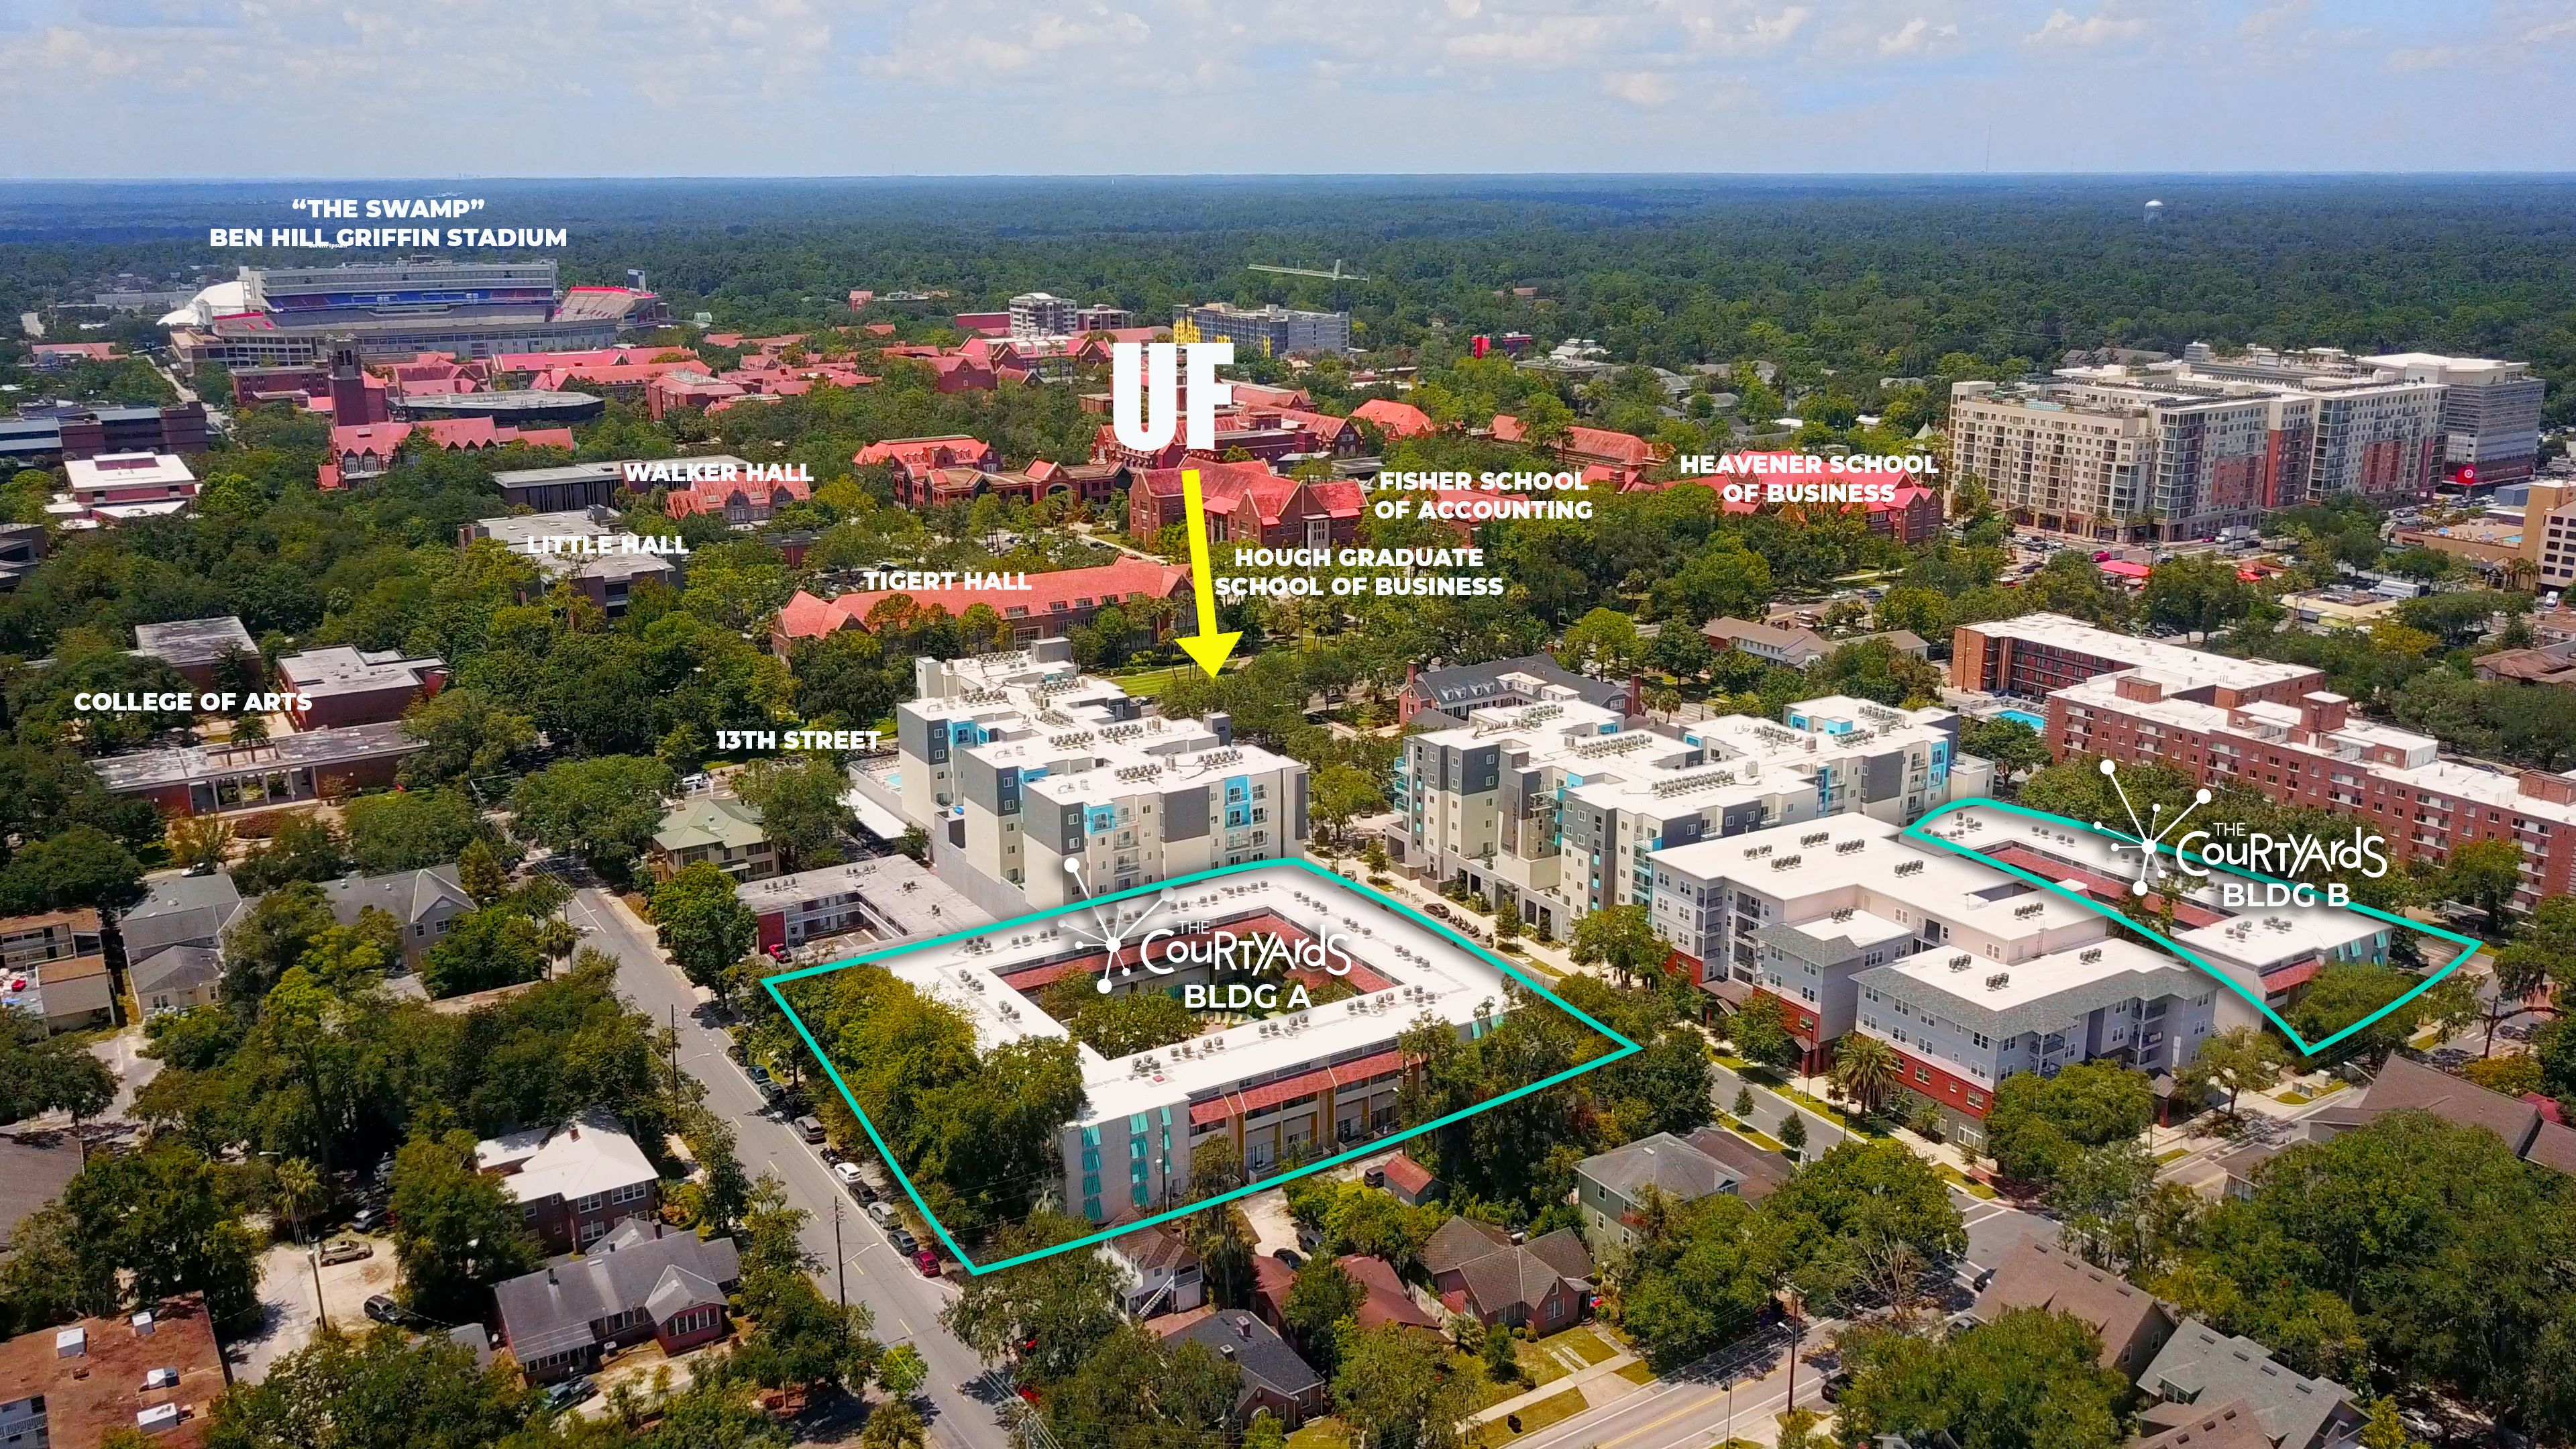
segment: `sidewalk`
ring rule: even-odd
[[[1642,1361],[1632,1352],[1619,1352],[1608,1359],[1543,1384],[1469,1415],[1460,1425],[1462,1430],[1481,1424],[1495,1422],[1575,1388],[1583,1389],[1586,1409],[1595,1409],[1642,1390],[1645,1384],[1621,1376],[1620,1370]]]

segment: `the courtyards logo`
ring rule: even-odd
[[[2220,904],[2231,908],[2323,904],[2339,908],[2350,904],[2349,886],[2341,880],[2315,885],[2294,878],[2315,871],[2347,872],[2378,880],[2386,874],[2389,864],[2385,838],[2356,826],[2348,835],[2333,837],[2299,833],[2277,834],[2248,828],[2241,823],[2222,823],[2175,834],[2192,814],[2215,798],[2207,787],[2196,790],[2192,803],[2166,821],[2161,803],[2153,802],[2143,821],[2122,786],[2114,763],[2105,759],[2099,766],[2129,816],[2133,832],[2125,835],[2102,822],[2093,824],[2116,838],[2115,851],[2137,851],[2139,871],[2131,886],[2132,895],[2144,896],[2158,884],[2167,865],[2162,852],[2171,850],[2171,867],[2199,881],[2211,880],[2211,865],[2278,879],[2256,880],[2232,877],[2218,881]]]

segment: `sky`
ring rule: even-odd
[[[1959,0],[1009,0],[0,0],[0,69],[17,104],[0,178],[1561,173],[2576,171],[2576,0]]]

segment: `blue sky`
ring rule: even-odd
[[[2234,5],[2193,0],[1629,0],[487,0],[0,0],[0,75],[10,76],[19,145],[0,158],[5,177],[1563,172],[2576,171],[2576,0],[2294,0]]]

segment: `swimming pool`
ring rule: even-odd
[[[2047,728],[2047,721],[2044,716],[2020,709],[2006,709],[1998,712],[1995,718],[2023,723],[2036,731],[2044,734]]]

